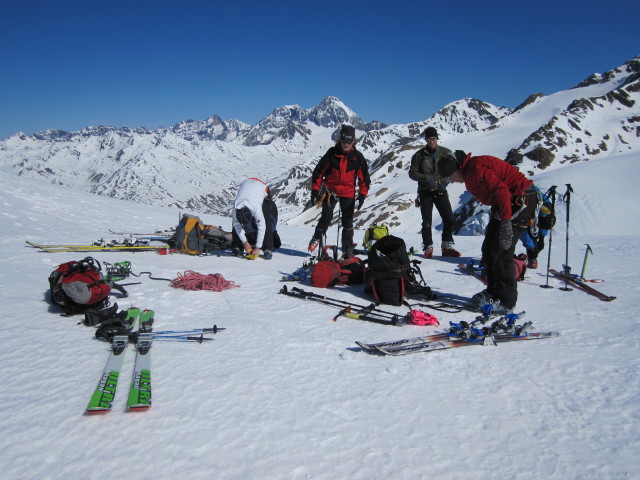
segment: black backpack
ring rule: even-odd
[[[403,239],[389,235],[382,238],[375,243],[369,253],[365,284],[365,292],[373,294],[377,302],[392,305],[402,305],[404,297],[410,295],[423,295],[429,300],[433,298],[433,294],[430,288],[425,283],[418,265],[418,261],[411,262],[408,255],[406,245]]]
[[[365,283],[365,291],[372,294],[377,302],[392,305],[402,305],[405,292],[404,272],[410,269],[410,263],[406,245],[403,239],[392,235],[388,235],[378,240],[369,251],[368,260],[368,266]]]

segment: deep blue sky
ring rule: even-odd
[[[188,119],[200,120],[216,114],[227,120],[235,117],[252,125],[278,107],[294,103],[309,109],[330,95],[338,97],[366,121],[379,120],[388,123],[407,123],[424,119],[451,101],[471,96],[499,106],[515,107],[533,92],[549,94],[572,87],[594,72],[605,72],[640,54],[640,3],[636,0],[506,2],[356,0],[311,2],[300,1],[207,1],[67,0],[59,2],[25,0],[10,2],[3,0],[0,9],[0,139],[22,130],[29,134],[48,128],[75,131],[90,125],[143,126],[152,129]]]

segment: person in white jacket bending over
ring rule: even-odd
[[[241,183],[233,204],[232,219],[233,230],[232,235],[233,239],[232,243],[233,253],[238,256],[244,252],[248,257],[253,259],[257,257],[262,249],[264,259],[271,259],[274,246],[274,235],[277,218],[277,210],[271,198],[268,187],[262,180],[255,178],[249,178]]]

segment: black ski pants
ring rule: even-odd
[[[335,207],[339,202],[340,208],[342,232],[341,239],[342,244],[341,247],[343,251],[347,251],[347,249],[352,247],[354,233],[353,224],[353,220],[355,209],[356,199],[349,197],[337,197],[329,194],[322,204],[322,213],[314,234],[314,238],[319,240],[323,238],[332,221]]]
[[[443,222],[442,241],[453,241],[452,230],[453,232],[454,217],[447,190],[434,192],[426,191],[419,192],[420,205],[422,220],[422,230],[421,230],[423,242],[425,248],[433,244],[432,233],[432,217],[433,207],[435,206],[439,213]]]
[[[525,191],[526,205],[512,221],[513,235],[511,246],[505,250],[500,246],[499,237],[501,222],[497,217],[497,208],[493,207],[491,211],[491,218],[487,227],[482,247],[482,260],[487,276],[487,290],[492,298],[500,300],[501,305],[511,309],[515,307],[518,298],[517,283],[513,258],[516,245],[520,239],[521,234],[525,231],[534,215],[537,199],[536,192],[532,189]],[[517,200],[512,203],[512,211],[517,212],[521,207]]]

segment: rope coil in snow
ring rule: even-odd
[[[178,277],[170,281],[173,288],[181,288],[187,290],[209,290],[219,292],[232,288],[241,287],[234,282],[226,280],[221,274],[209,274],[205,275],[200,273],[188,270],[183,273],[185,274],[178,273]]]

